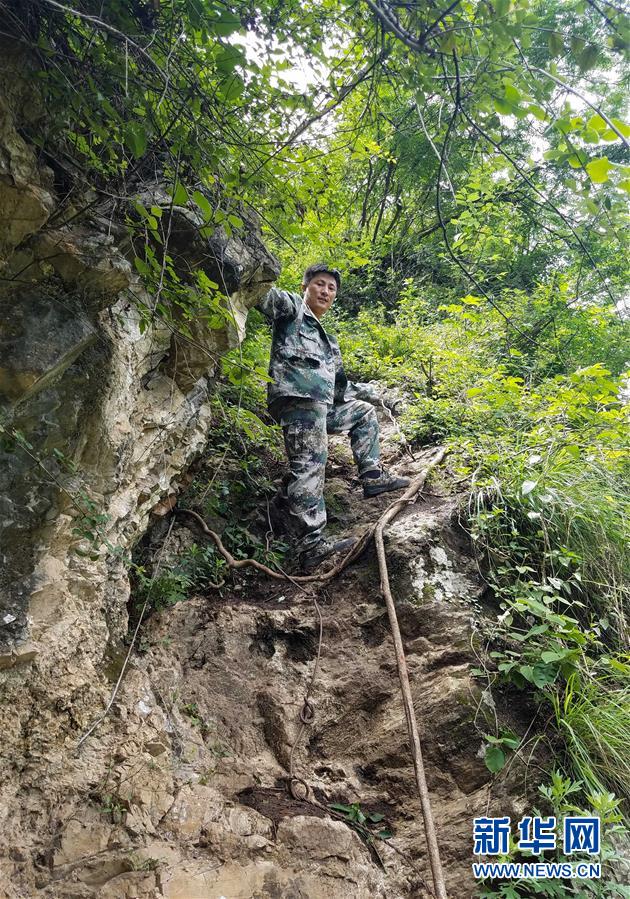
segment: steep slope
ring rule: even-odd
[[[49,816],[19,838],[20,850],[11,878],[21,896],[32,890],[55,897],[279,897],[430,897],[430,880],[393,650],[372,550],[328,586],[303,589],[242,573],[219,592],[178,604],[150,618],[108,717],[75,753],[76,738],[58,741],[56,761],[39,762],[38,788],[32,782],[25,797],[39,816],[45,807]],[[401,514],[387,532],[387,546],[417,713],[423,726],[424,753],[449,894],[463,899],[475,893],[470,871],[473,816],[490,812],[515,815],[522,811],[517,767],[494,789],[480,754],[484,716],[493,716],[492,698],[475,684],[469,673],[475,655],[471,646],[482,587],[457,522],[458,497],[430,494]],[[332,490],[347,490],[346,525],[360,530],[388,504],[388,497],[366,502],[340,477],[331,480]],[[298,744],[299,713],[318,652],[318,621],[314,597],[322,610],[325,631],[314,693],[315,717]],[[394,834],[390,841],[367,841],[331,803],[352,804],[380,819],[373,832],[385,827]],[[294,800],[286,789],[293,748],[294,773],[309,784],[308,801]],[[175,546],[186,540],[188,529],[178,517],[168,538]],[[411,474],[423,466],[422,458],[399,466]]]

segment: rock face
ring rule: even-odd
[[[297,896],[311,899],[431,897],[429,871],[391,639],[373,551],[329,585],[304,589],[243,574],[220,592],[183,602],[152,617],[142,635],[142,652],[133,656],[109,714],[94,733],[75,751],[86,695],[77,689],[62,711],[49,708],[30,718],[34,731],[24,738],[28,762],[22,774],[24,812],[15,818],[11,844],[22,848],[11,860],[7,881],[16,885],[12,895],[205,899]],[[486,718],[493,715],[491,701],[470,676],[471,642],[482,587],[457,525],[458,498],[433,496],[402,513],[386,533],[390,572],[403,634],[449,896],[469,899],[476,891],[470,873],[473,817],[477,814],[522,814],[517,765],[501,784],[493,783],[480,755]],[[331,479],[333,490],[345,486],[344,524],[359,530],[387,506],[387,496],[364,503],[340,477]],[[348,815],[330,808],[336,802],[376,816],[372,834],[386,827],[393,835],[390,841],[368,840],[348,823]],[[301,730],[298,715],[314,669],[319,631],[314,599],[322,610],[324,629],[318,673],[312,693],[315,721]],[[286,783],[291,771],[309,786],[306,800],[291,798]],[[177,518],[169,539],[181,544],[188,530]],[[48,817],[29,830],[28,811],[41,813],[46,807]],[[401,469],[411,473],[422,465],[422,459]]]
[[[134,271],[128,238],[108,207],[73,192],[72,206],[55,191],[55,176],[24,137],[25,116],[42,114],[22,73],[29,63],[3,38],[0,95],[0,569],[0,669],[2,748],[0,819],[3,833],[41,823],[41,807],[33,797],[55,766],[63,771],[64,739],[101,709],[108,689],[102,674],[105,654],[127,633],[128,552],[145,529],[150,511],[205,445],[210,419],[211,378],[221,353],[238,343],[247,310],[278,276],[279,266],[262,245],[255,220],[247,221],[241,236],[185,239],[172,247],[173,261],[181,270],[201,269],[209,280],[225,285],[231,310],[223,328],[196,328],[194,349],[183,352],[170,324],[156,319],[142,328],[140,309],[152,309],[156,298],[146,293]],[[107,844],[104,828],[84,825],[86,844]],[[190,235],[195,214],[182,207],[172,210],[174,234],[179,220],[187,220]],[[159,185],[138,185],[158,203],[163,194]],[[73,865],[62,844],[59,857]]]
[[[204,443],[209,421],[209,381],[221,353],[239,342],[247,310],[278,275],[278,264],[266,251],[251,221],[240,237],[200,238],[194,212],[178,206],[168,213],[173,242],[169,249],[182,278],[199,268],[210,281],[223,285],[231,305],[225,326],[212,329],[196,322],[189,342],[173,335],[173,326],[154,317],[152,326],[141,328],[140,309],[151,310],[156,300],[145,292],[132,267],[133,255],[125,233],[106,204],[89,203],[89,213],[80,215],[81,196],[77,195],[70,210],[54,193],[54,173],[41,163],[21,135],[23,110],[34,107],[25,98],[24,62],[6,42],[0,90],[0,298],[0,399],[3,440],[0,449],[0,527],[3,562],[0,575],[0,668],[32,660],[45,643],[74,649],[78,636],[68,624],[87,617],[99,645],[124,634],[124,565],[103,561],[92,567],[68,558],[68,551],[84,534],[91,549],[109,544],[120,556],[142,532],[150,509]],[[170,199],[158,184],[137,189],[144,200],[170,207]]]

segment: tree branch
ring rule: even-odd
[[[621,140],[626,148],[630,150],[630,145],[625,137],[603,110],[592,102],[584,95],[569,85],[561,79],[542,69],[535,66],[531,66],[531,70],[537,72],[560,86],[580,99],[587,105],[607,123],[609,127]]]
[[[451,246],[441,206],[441,194],[440,185],[442,174],[445,169],[445,160],[451,133],[461,107],[461,87],[459,75],[459,66],[456,55],[453,51],[453,58],[455,63],[456,83],[453,114],[450,118],[440,154],[438,172],[436,180],[436,211],[447,252],[452,260],[507,323],[511,327],[525,339],[529,339],[527,335],[514,325],[510,318],[493,299],[472,273],[466,267],[461,260],[454,252]]]

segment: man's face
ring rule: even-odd
[[[302,284],[302,289],[306,294],[306,303],[314,315],[319,319],[326,313],[331,306],[337,293],[337,284],[335,279],[332,275],[325,273],[318,273],[309,281],[308,285]]]

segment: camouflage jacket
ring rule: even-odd
[[[293,397],[306,398],[331,405],[353,399],[363,399],[376,403],[380,397],[372,385],[349,382],[344,371],[339,346],[335,338],[327,333],[300,296],[273,287],[260,302],[259,307],[273,325],[273,332],[269,374],[273,380],[268,386],[268,405],[279,399]]]

